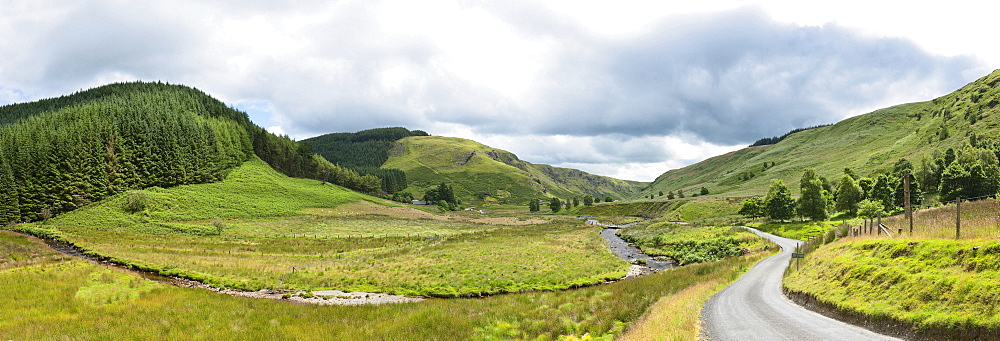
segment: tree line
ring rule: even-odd
[[[762,138],[756,141],[749,146],[750,147],[775,144],[783,140],[789,136],[795,133],[808,130],[829,126],[833,124],[825,124],[823,125],[819,125],[803,128],[797,128],[790,131],[780,136],[771,137],[767,138]]]
[[[923,200],[925,186],[937,191],[941,202],[945,202],[961,198],[976,198],[996,195],[1000,187],[1000,163],[997,156],[999,150],[992,148],[981,148],[968,145],[958,151],[949,148],[940,158],[933,158],[933,162],[923,161],[920,169],[916,169],[909,160],[901,159],[894,164],[891,170],[868,177],[858,177],[850,168],[845,168],[838,183],[832,184],[825,178],[817,175],[814,169],[806,169],[799,181],[801,197],[793,199],[788,188],[781,180],[773,179],[765,197],[752,197],[745,200],[739,213],[750,218],[766,217],[775,220],[787,220],[797,215],[814,220],[826,220],[832,212],[841,212],[868,217],[901,209],[906,205],[905,196],[904,178],[908,177],[910,189],[910,204],[919,206]]]

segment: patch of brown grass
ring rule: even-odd
[[[485,217],[487,218],[472,219],[471,222],[483,224],[496,225],[519,226],[542,224],[546,223],[549,221],[538,219],[530,219],[522,220],[515,217]]]
[[[358,201],[340,205],[334,208],[316,208],[304,209],[303,212],[312,215],[345,217],[369,215],[382,215],[394,218],[407,219],[428,219],[445,221],[451,219],[448,217],[434,214],[408,207],[395,207],[379,205],[379,204],[367,201]]]

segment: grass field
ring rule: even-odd
[[[278,174],[257,159],[237,168],[223,182],[126,193],[42,223],[13,227],[56,236],[116,262],[171,275],[194,279],[219,287],[253,290],[268,288],[295,289],[338,289],[437,297],[470,296],[529,290],[550,290],[592,284],[625,276],[629,265],[611,254],[596,228],[584,226],[582,221],[551,216],[542,219],[529,215],[462,212],[440,215],[390,203],[317,181],[291,178]],[[134,209],[136,201],[142,202],[141,209]]]
[[[84,229],[62,228],[63,237],[96,254],[114,257],[116,261],[167,274],[191,278],[217,286],[250,290],[266,288],[299,289],[338,289],[426,296],[464,296],[528,290],[549,290],[596,283],[625,276],[628,264],[611,255],[596,228],[556,223],[538,226],[514,227],[448,236],[319,238],[305,237],[250,238],[218,236],[160,235],[93,231]]]
[[[252,339],[482,340],[536,339],[541,340],[572,339],[608,340],[626,330],[644,315],[650,306],[697,284],[719,278],[733,278],[751,266],[759,257],[736,257],[720,262],[693,265],[636,279],[564,291],[520,293],[470,299],[440,299],[414,303],[372,306],[321,306],[297,305],[279,301],[233,297],[204,290],[168,286],[142,279],[128,272],[74,259],[57,259],[0,270],[0,337],[13,340],[60,339],[202,339],[221,340]],[[0,249],[9,249],[26,241],[35,246],[27,252],[46,256],[52,252],[38,249],[40,241],[5,233],[0,240]],[[657,312],[697,319],[698,310],[660,307]],[[651,315],[643,325],[655,324],[660,315]],[[687,339],[694,339],[697,330],[687,329]]]
[[[794,271],[785,278],[784,286],[790,290],[808,294],[847,311],[861,313],[874,319],[885,317],[906,321],[920,329],[937,328],[951,331],[953,336],[960,335],[967,328],[984,328],[1000,332],[1000,260],[1000,241],[978,239],[970,240],[912,239],[868,239],[848,238],[843,241],[822,247],[805,257],[800,271]]]

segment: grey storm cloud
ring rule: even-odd
[[[691,133],[711,143],[729,145],[749,142],[761,137],[781,134],[793,128],[836,122],[854,110],[867,108],[889,95],[894,85],[924,83],[943,90],[954,89],[966,83],[963,72],[979,66],[974,59],[963,57],[944,58],[928,54],[909,42],[897,39],[868,38],[836,26],[805,27],[775,23],[756,10],[740,10],[727,13],[671,18],[662,22],[646,34],[626,41],[594,42],[590,51],[569,51],[564,62],[549,70],[550,85],[541,91],[551,102],[545,104],[546,114],[531,130],[536,133],[569,134],[587,136],[613,133],[656,136]],[[556,124],[572,118],[573,125]]]

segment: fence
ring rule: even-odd
[[[887,231],[891,236],[926,238],[951,238],[964,239],[993,238],[1000,237],[1000,204],[993,197],[981,197],[948,202],[932,206],[913,206],[912,232],[910,220],[903,214],[866,221],[863,225],[855,227],[854,234],[885,236]],[[878,223],[883,224],[883,228],[879,228]]]

